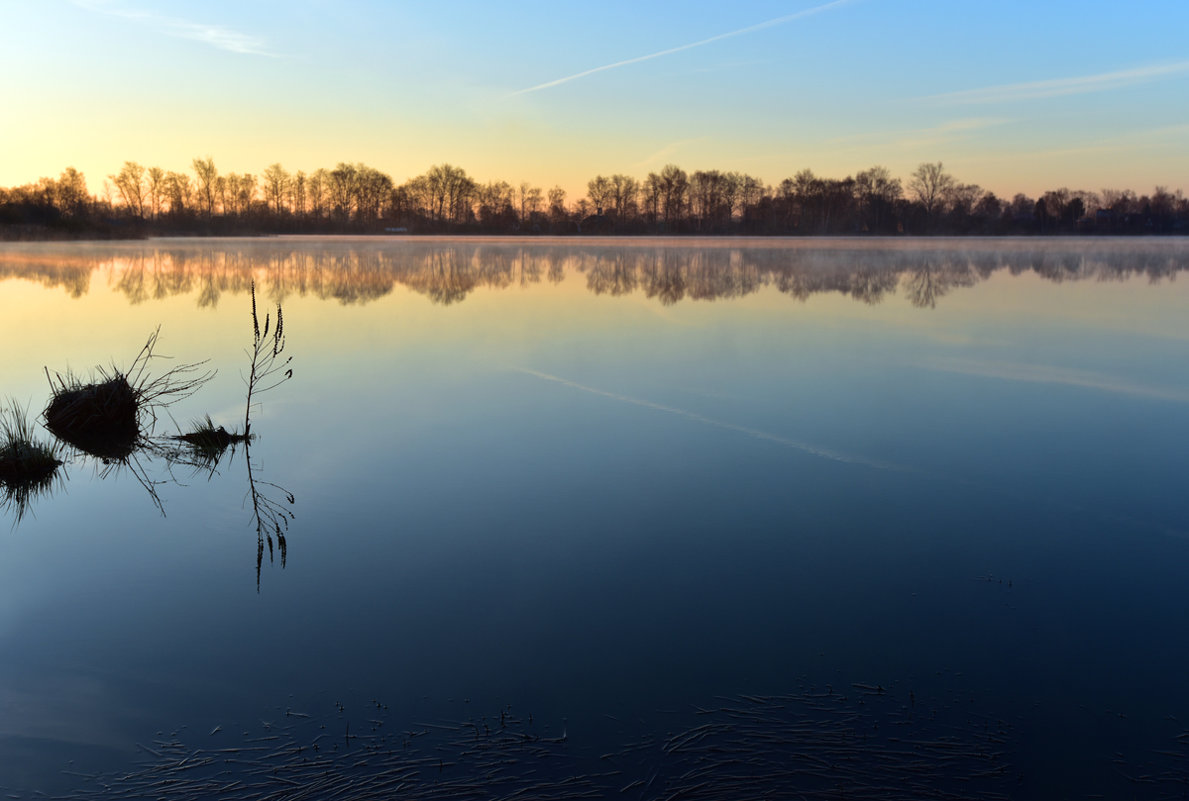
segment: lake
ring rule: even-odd
[[[802,798],[1178,798],[1189,780],[1189,640],[1189,281],[1189,242],[1180,239],[824,240],[287,238],[0,245],[0,395],[26,406],[40,441],[53,377],[126,369],[160,326],[150,375],[199,361],[216,374],[192,395],[161,409],[131,456],[105,461],[64,445],[53,481],[24,498],[7,491],[0,521],[0,787],[11,797],[327,797],[707,798],[760,794]],[[260,325],[281,305],[293,379],[255,396],[250,441],[203,460],[172,438],[202,419],[243,431],[254,287]]]

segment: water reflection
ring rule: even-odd
[[[0,268],[63,288],[5,281],[10,380],[3,390],[45,408],[43,366],[106,363],[161,322],[184,358],[211,357],[221,376],[159,433],[183,436],[197,418],[210,440],[156,438],[138,456],[169,514],[163,520],[130,479],[116,487],[69,463],[69,495],[42,498],[5,544],[3,688],[0,775],[27,762],[21,734],[91,730],[93,741],[128,745],[185,726],[176,754],[129,774],[127,753],[93,759],[144,788],[184,770],[196,797],[216,791],[223,763],[191,773],[194,749],[239,747],[243,720],[277,723],[238,775],[324,781],[282,747],[311,745],[287,707],[317,714],[345,692],[354,749],[422,721],[456,721],[512,703],[570,731],[569,748],[591,756],[571,773],[620,769],[608,796],[737,797],[745,786],[781,791],[790,752],[841,764],[869,795],[893,796],[919,773],[946,773],[964,798],[970,774],[1007,764],[1012,797],[1061,798],[1072,775],[1083,791],[1126,797],[1112,753],[1134,765],[1175,741],[1189,709],[1182,669],[1189,647],[1166,635],[1184,618],[1189,510],[1179,486],[1189,425],[1184,287],[1140,285],[1173,278],[1185,263],[1184,243],[1060,241],[910,242],[879,250],[853,241],[808,245],[629,243],[409,242],[247,241],[4,248]],[[247,299],[254,279],[262,298],[285,299],[303,384],[266,394],[244,443],[245,388],[253,336]],[[328,766],[370,790],[404,768],[404,742],[394,742],[393,757]],[[646,791],[620,790],[654,774],[600,759],[650,734],[660,738],[638,761],[667,769]],[[50,742],[27,784],[42,787],[74,752]],[[401,699],[379,733],[368,730],[364,698]],[[917,757],[864,769],[850,757],[903,751],[906,734]],[[788,706],[788,718],[767,703],[718,701],[744,692]],[[257,528],[256,581],[274,584],[252,593],[250,528]],[[702,776],[702,755],[742,761]],[[1004,759],[983,768],[983,732]],[[856,736],[818,723],[864,721]],[[334,735],[346,735],[347,716],[337,706]],[[962,733],[972,758],[953,759]],[[83,669],[97,690],[74,689]],[[892,717],[867,717],[885,703]]]
[[[0,278],[36,279],[45,286],[64,288],[72,298],[87,294],[95,269],[110,268],[112,286],[132,304],[195,293],[199,307],[216,307],[224,294],[248,292],[255,278],[262,281],[270,297],[313,296],[346,304],[368,303],[403,286],[442,306],[462,302],[478,288],[502,289],[563,280],[568,269],[583,275],[589,292],[616,297],[639,293],[662,304],[743,297],[770,285],[802,302],[819,293],[838,293],[867,304],[877,304],[900,291],[914,307],[933,308],[954,289],[974,286],[997,272],[1032,273],[1050,281],[1121,280],[1143,275],[1156,282],[1189,268],[1189,254],[1165,241],[1138,240],[1060,243],[1024,240],[891,242],[834,240],[823,243],[755,241],[740,245],[699,242],[696,248],[680,240],[634,241],[623,243],[401,240],[237,240],[196,243],[162,240],[140,245],[117,245],[84,256],[70,249],[16,248],[0,254]]]
[[[28,513],[35,500],[52,495],[62,485],[63,476],[60,446],[43,441],[35,435],[26,410],[17,401],[11,401],[5,406],[0,406],[0,510],[10,510],[14,517],[14,526]]]
[[[260,396],[292,378],[292,357],[286,355],[282,306],[258,320],[254,284],[250,284],[253,345],[247,352],[249,359],[243,432],[230,432],[214,423],[209,415],[187,432],[170,435],[156,434],[159,418],[173,405],[196,394],[216,374],[206,360],[157,370],[160,355],[155,352],[161,328],[155,330],[127,369],[98,366],[86,377],[70,372],[52,374],[46,369],[51,396],[41,416],[44,427],[55,439],[50,445],[35,438],[26,412],[15,400],[0,409],[0,509],[12,511],[14,528],[25,516],[34,500],[48,498],[65,483],[64,464],[92,466],[100,481],[130,473],[163,517],[167,511],[159,490],[165,485],[186,486],[177,474],[181,468],[214,481],[221,463],[232,463],[239,445],[243,449],[252,521],[257,533],[256,583],[258,592],[265,546],[272,562],[277,549],[283,569],[287,559],[286,533],[293,516],[294,494],[263,477],[251,456],[253,412],[260,407]]]

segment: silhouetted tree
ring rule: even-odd
[[[319,168],[310,175],[308,183],[308,192],[310,212],[315,221],[320,220],[326,215],[328,203],[329,181],[329,174],[324,168]]]
[[[547,194],[529,184],[494,180],[480,186],[460,168],[442,163],[397,187],[387,174],[361,163],[341,162],[333,169],[290,175],[278,162],[266,167],[260,179],[250,173],[219,173],[210,157],[193,159],[193,177],[129,161],[92,197],[81,174],[70,167],[57,178],[0,190],[0,237],[38,236],[37,230],[56,228],[64,235],[136,236],[155,232],[249,233],[276,230],[366,232],[397,224],[412,231],[602,233],[702,233],[797,234],[913,233],[988,234],[1066,233],[1159,234],[1189,232],[1189,203],[1183,194],[1158,185],[1150,195],[1105,188],[1100,194],[1063,187],[1045,192],[1037,201],[1019,193],[1008,204],[975,185],[958,183],[939,163],[921,163],[904,189],[885,167],[875,166],[843,179],[820,177],[807,168],[781,181],[775,190],[756,177],[734,172],[699,170],[690,175],[673,163],[639,181],[628,175],[597,176],[587,184],[587,195],[567,208],[565,191],[555,186]],[[118,213],[138,221],[132,225],[112,219]]]
[[[595,211],[594,213],[600,215],[609,207],[612,195],[612,189],[610,181],[603,176],[599,175],[589,181],[587,185],[587,195]]]
[[[165,196],[165,185],[166,173],[162,168],[154,166],[149,168],[146,172],[146,181],[149,203],[149,209],[153,220],[159,219],[163,200]]]
[[[293,213],[299,217],[304,216],[306,212],[307,198],[307,181],[306,174],[299,169],[293,176],[288,185],[289,191],[289,196],[288,203]]]
[[[944,171],[942,163],[921,163],[910,177],[908,188],[923,208],[926,218],[931,221],[935,214],[942,209],[945,199],[956,183],[954,177]]]
[[[532,186],[526,182],[522,182],[518,187],[517,194],[519,216],[521,226],[525,227],[529,225],[533,217],[539,214],[542,201],[542,192],[540,188]]]
[[[687,173],[675,165],[669,164],[663,168],[658,178],[659,197],[660,211],[667,226],[672,226],[682,220],[686,211],[688,202],[689,182]]]
[[[886,233],[895,229],[892,227],[895,202],[900,199],[902,192],[900,181],[892,177],[888,169],[881,166],[874,166],[869,169],[856,174],[854,187],[858,204],[859,222],[859,230],[874,233]]]
[[[126,161],[119,174],[108,176],[118,190],[123,204],[130,214],[139,218],[144,218],[144,204],[146,189],[144,177],[145,173],[145,168],[136,162]]]
[[[505,181],[493,181],[476,188],[475,195],[478,207],[478,218],[481,225],[490,229],[506,229],[515,225],[517,218],[515,207],[515,196],[513,188]]]
[[[565,207],[565,200],[566,194],[565,190],[556,185],[547,192],[547,198],[549,206],[549,215],[551,224],[555,226],[559,226],[567,221],[567,213]]]
[[[263,187],[265,200],[269,205],[274,214],[279,218],[290,189],[291,175],[278,163],[274,163],[264,170],[263,177]]]
[[[59,209],[66,215],[70,217],[80,217],[84,215],[89,198],[84,175],[73,167],[67,167],[61,174],[57,183],[57,197]]]
[[[192,162],[197,181],[196,186],[196,192],[201,206],[208,220],[213,216],[218,192],[218,171],[212,159],[209,155],[206,159],[195,158]]]

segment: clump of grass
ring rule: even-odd
[[[62,441],[106,461],[122,461],[130,457],[155,425],[158,411],[193,394],[215,374],[209,371],[200,371],[204,362],[180,365],[155,377],[149,373],[149,365],[157,356],[154,352],[160,331],[159,327],[150,337],[128,369],[96,367],[94,380],[85,382],[72,374],[49,376],[52,398],[44,413],[47,428]]]
[[[51,490],[58,471],[62,464],[55,446],[36,440],[25,409],[12,399],[6,406],[0,406],[0,506],[13,506],[18,520],[23,516],[32,500],[38,496]]]
[[[190,431],[176,436],[175,439],[188,443],[196,451],[203,454],[217,455],[233,444],[248,441],[249,435],[227,431],[221,424],[217,429],[208,414],[203,420],[196,421]]]
[[[84,383],[70,374],[64,378],[60,374],[50,403],[44,413],[47,428],[61,440],[93,455],[112,460],[126,459],[134,451],[140,438],[137,396],[123,374],[110,375],[99,367],[99,381]]]
[[[245,443],[250,439],[247,434],[227,431],[223,425],[216,426],[208,414],[202,419],[194,422],[189,431],[173,436],[173,440],[184,443],[183,447],[187,452],[184,459],[178,459],[198,468],[213,472],[228,448],[232,448],[239,443]]]

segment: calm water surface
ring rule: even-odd
[[[208,358],[218,376],[156,422],[161,436],[204,416],[242,428],[252,280],[263,311],[282,302],[295,378],[261,397],[252,444],[204,472],[146,450],[129,465],[105,465],[68,450],[61,479],[18,518],[11,501],[0,524],[0,788],[19,798],[37,793],[138,797],[127,776],[202,750],[331,734],[344,751],[365,745],[340,735],[393,732],[400,749],[467,721],[475,737],[509,725],[559,752],[540,775],[578,774],[616,798],[657,798],[699,784],[706,797],[732,792],[716,756],[736,746],[765,759],[732,769],[770,787],[834,786],[864,775],[920,797],[944,790],[979,798],[1178,797],[1188,776],[1189,447],[1189,244],[1170,240],[702,241],[285,239],[7,245],[0,249],[0,392],[40,412],[50,399],[46,373],[127,365],[159,324],[161,367]],[[260,491],[294,512],[285,549],[256,537],[246,455]],[[801,777],[771,771],[842,725],[853,739]],[[461,747],[441,739],[430,750],[439,777],[469,770]],[[706,749],[681,762],[671,736],[708,722]],[[259,751],[222,767],[230,784],[280,756]],[[985,753],[986,768],[924,753],[922,742]],[[898,759],[920,777],[915,791],[888,765]],[[532,755],[520,755],[507,770],[537,771]],[[794,723],[778,731],[769,711],[780,706]]]

